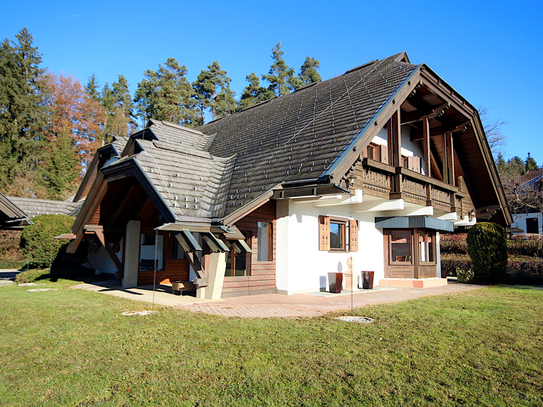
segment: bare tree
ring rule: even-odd
[[[519,177],[507,179],[502,178],[502,182],[510,208],[513,213],[543,212],[543,177],[540,177],[526,182],[526,177]]]
[[[484,130],[492,153],[495,159],[497,158],[499,154],[503,154],[502,148],[506,145],[506,140],[505,136],[502,132],[502,127],[508,123],[501,119],[489,119],[488,108],[481,106],[478,109],[479,115],[484,127]]]

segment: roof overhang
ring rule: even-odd
[[[375,227],[381,229],[381,228],[394,229],[405,229],[422,228],[448,232],[454,232],[454,222],[443,220],[425,216],[414,216],[412,217],[375,217]]]

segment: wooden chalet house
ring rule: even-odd
[[[73,251],[84,240],[89,241],[89,263],[103,271],[117,272],[125,287],[152,284],[156,258],[157,282],[190,281],[195,284],[198,296],[207,298],[277,292],[289,294],[327,289],[329,272],[348,272],[347,260],[353,256],[355,273],[374,270],[376,284],[423,286],[446,284],[440,273],[439,233],[485,219],[509,226],[511,217],[477,110],[427,66],[411,64],[405,52],[354,68],[332,79],[300,88],[292,94],[270,100],[192,130],[173,124],[151,120],[146,128],[99,150],[75,200],[86,198],[72,230],[76,236],[71,245]]]

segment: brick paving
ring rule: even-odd
[[[300,294],[290,295],[272,294],[227,298],[217,302],[213,302],[185,305],[176,305],[175,307],[191,311],[228,317],[257,318],[266,318],[281,317],[285,318],[300,317],[316,317],[332,312],[349,311],[351,307],[351,293],[332,294],[328,293],[315,293],[313,294]],[[421,289],[415,288],[377,288],[353,293],[353,307],[358,308],[370,305],[403,301],[429,296],[447,294],[481,288],[481,286],[452,283],[444,287],[426,288]]]
[[[351,297],[350,292],[335,294],[327,292],[320,292],[290,295],[274,294],[234,297],[217,300],[198,299],[192,296],[185,295],[181,296],[172,294],[171,287],[159,285],[153,294],[153,286],[139,287],[124,289],[116,284],[114,280],[100,282],[75,285],[74,288],[84,289],[146,303],[153,303],[173,307],[189,311],[229,317],[254,318],[282,318],[317,317],[332,312],[350,311],[351,307]],[[429,288],[385,287],[377,287],[371,290],[361,290],[354,293],[352,299],[354,309],[370,305],[403,301],[429,296],[448,294],[481,288],[483,286],[460,284],[451,281],[447,286]]]

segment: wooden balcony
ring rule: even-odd
[[[369,158],[365,158],[355,166],[356,183],[355,188],[363,190],[365,194],[386,199],[402,199],[407,202],[423,206],[432,206],[436,210],[443,212],[457,212],[459,217],[467,216],[474,207],[460,176],[460,187],[446,183],[403,167],[395,167]]]

